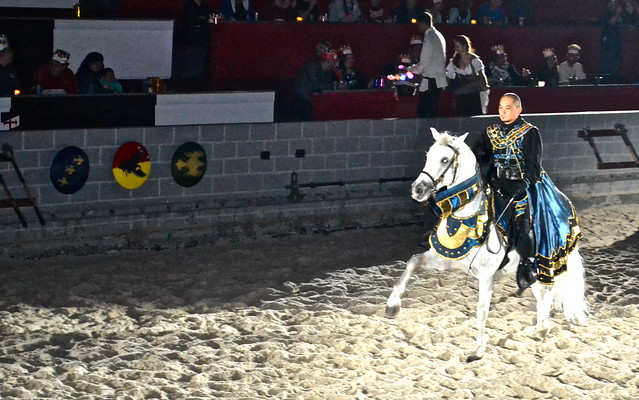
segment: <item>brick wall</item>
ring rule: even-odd
[[[276,236],[362,227],[383,226],[423,221],[425,213],[409,196],[410,181],[378,183],[379,178],[415,177],[422,166],[424,153],[431,141],[429,127],[476,134],[497,119],[493,116],[467,119],[407,120],[363,120],[299,123],[255,124],[15,132],[0,132],[0,143],[9,143],[47,223],[41,228],[32,210],[21,208],[29,224],[27,228],[22,227],[12,209],[0,209],[0,254],[11,256],[37,256],[65,251],[88,252],[134,247],[176,247],[208,242],[265,236]],[[596,129],[612,128],[615,123],[624,123],[634,144],[639,147],[639,112],[614,112],[541,115],[531,115],[527,119],[541,129],[544,145],[544,165],[557,184],[580,206],[606,201],[625,201],[639,193],[638,174],[633,170],[596,170],[596,162],[589,145],[577,136],[577,131],[585,127]],[[59,193],[50,182],[50,165],[57,152],[69,145],[78,146],[88,154],[91,165],[89,178],[82,190],[70,195]],[[127,141],[138,141],[146,147],[152,160],[150,177],[139,189],[127,190],[118,185],[111,171],[112,159],[119,146]],[[206,150],[208,163],[205,177],[195,186],[186,189],[174,182],[170,169],[170,161],[176,148],[186,141],[196,141]],[[376,182],[299,189],[304,196],[300,203],[287,200],[291,191],[286,189],[295,170],[300,184],[361,180],[372,180]],[[604,161],[627,161],[632,160],[620,138],[596,139]],[[9,164],[1,164],[0,171],[14,193],[22,198],[21,188]],[[263,152],[269,152],[269,159],[261,159]]]

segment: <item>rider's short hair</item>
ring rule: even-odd
[[[522,104],[521,99],[517,94],[510,92],[503,94],[502,97],[508,97],[512,99],[514,102],[516,107],[522,107]]]

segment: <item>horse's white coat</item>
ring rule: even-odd
[[[465,258],[458,260],[450,260],[442,258],[432,249],[424,253],[412,256],[408,261],[404,272],[394,287],[387,301],[387,315],[391,317],[397,314],[401,305],[401,297],[405,291],[409,278],[416,268],[421,267],[430,270],[445,270],[451,268],[461,268],[464,272],[468,272],[478,279],[479,291],[476,315],[478,332],[475,350],[468,356],[468,362],[482,357],[487,345],[486,324],[493,292],[495,275],[506,254],[502,239],[491,223],[490,233],[485,244],[472,250]],[[442,187],[452,187],[474,176],[477,172],[477,162],[472,150],[463,142],[469,133],[459,137],[454,137],[431,128],[435,142],[428,152],[424,168],[411,187],[412,198],[420,202],[425,201]],[[537,332],[542,335],[548,328],[549,317],[552,306],[563,311],[565,317],[571,323],[586,324],[588,308],[584,295],[584,274],[582,261],[577,247],[568,257],[567,271],[555,278],[555,285],[542,285],[537,282],[531,288],[537,303]],[[453,214],[458,217],[465,217],[476,213],[486,195],[482,191],[476,198]],[[520,258],[517,252],[513,250],[508,255],[509,261],[502,271],[509,274],[514,274]],[[452,148],[457,150],[458,156]]]

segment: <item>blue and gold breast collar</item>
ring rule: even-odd
[[[452,214],[472,201],[481,190],[479,175],[475,176],[451,188],[436,194],[433,198],[428,200],[428,204],[439,218],[435,231],[430,236],[429,241],[432,248],[442,257],[448,259],[460,259],[466,256],[473,248],[483,245],[488,232],[488,216],[486,198],[482,201],[479,210],[474,214],[467,217],[457,217]]]

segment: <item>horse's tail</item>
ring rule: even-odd
[[[554,299],[554,305],[557,310],[562,310],[567,321],[574,324],[585,325],[590,311],[585,295],[585,285],[583,261],[577,246],[568,254],[567,265],[567,270],[555,278]]]

